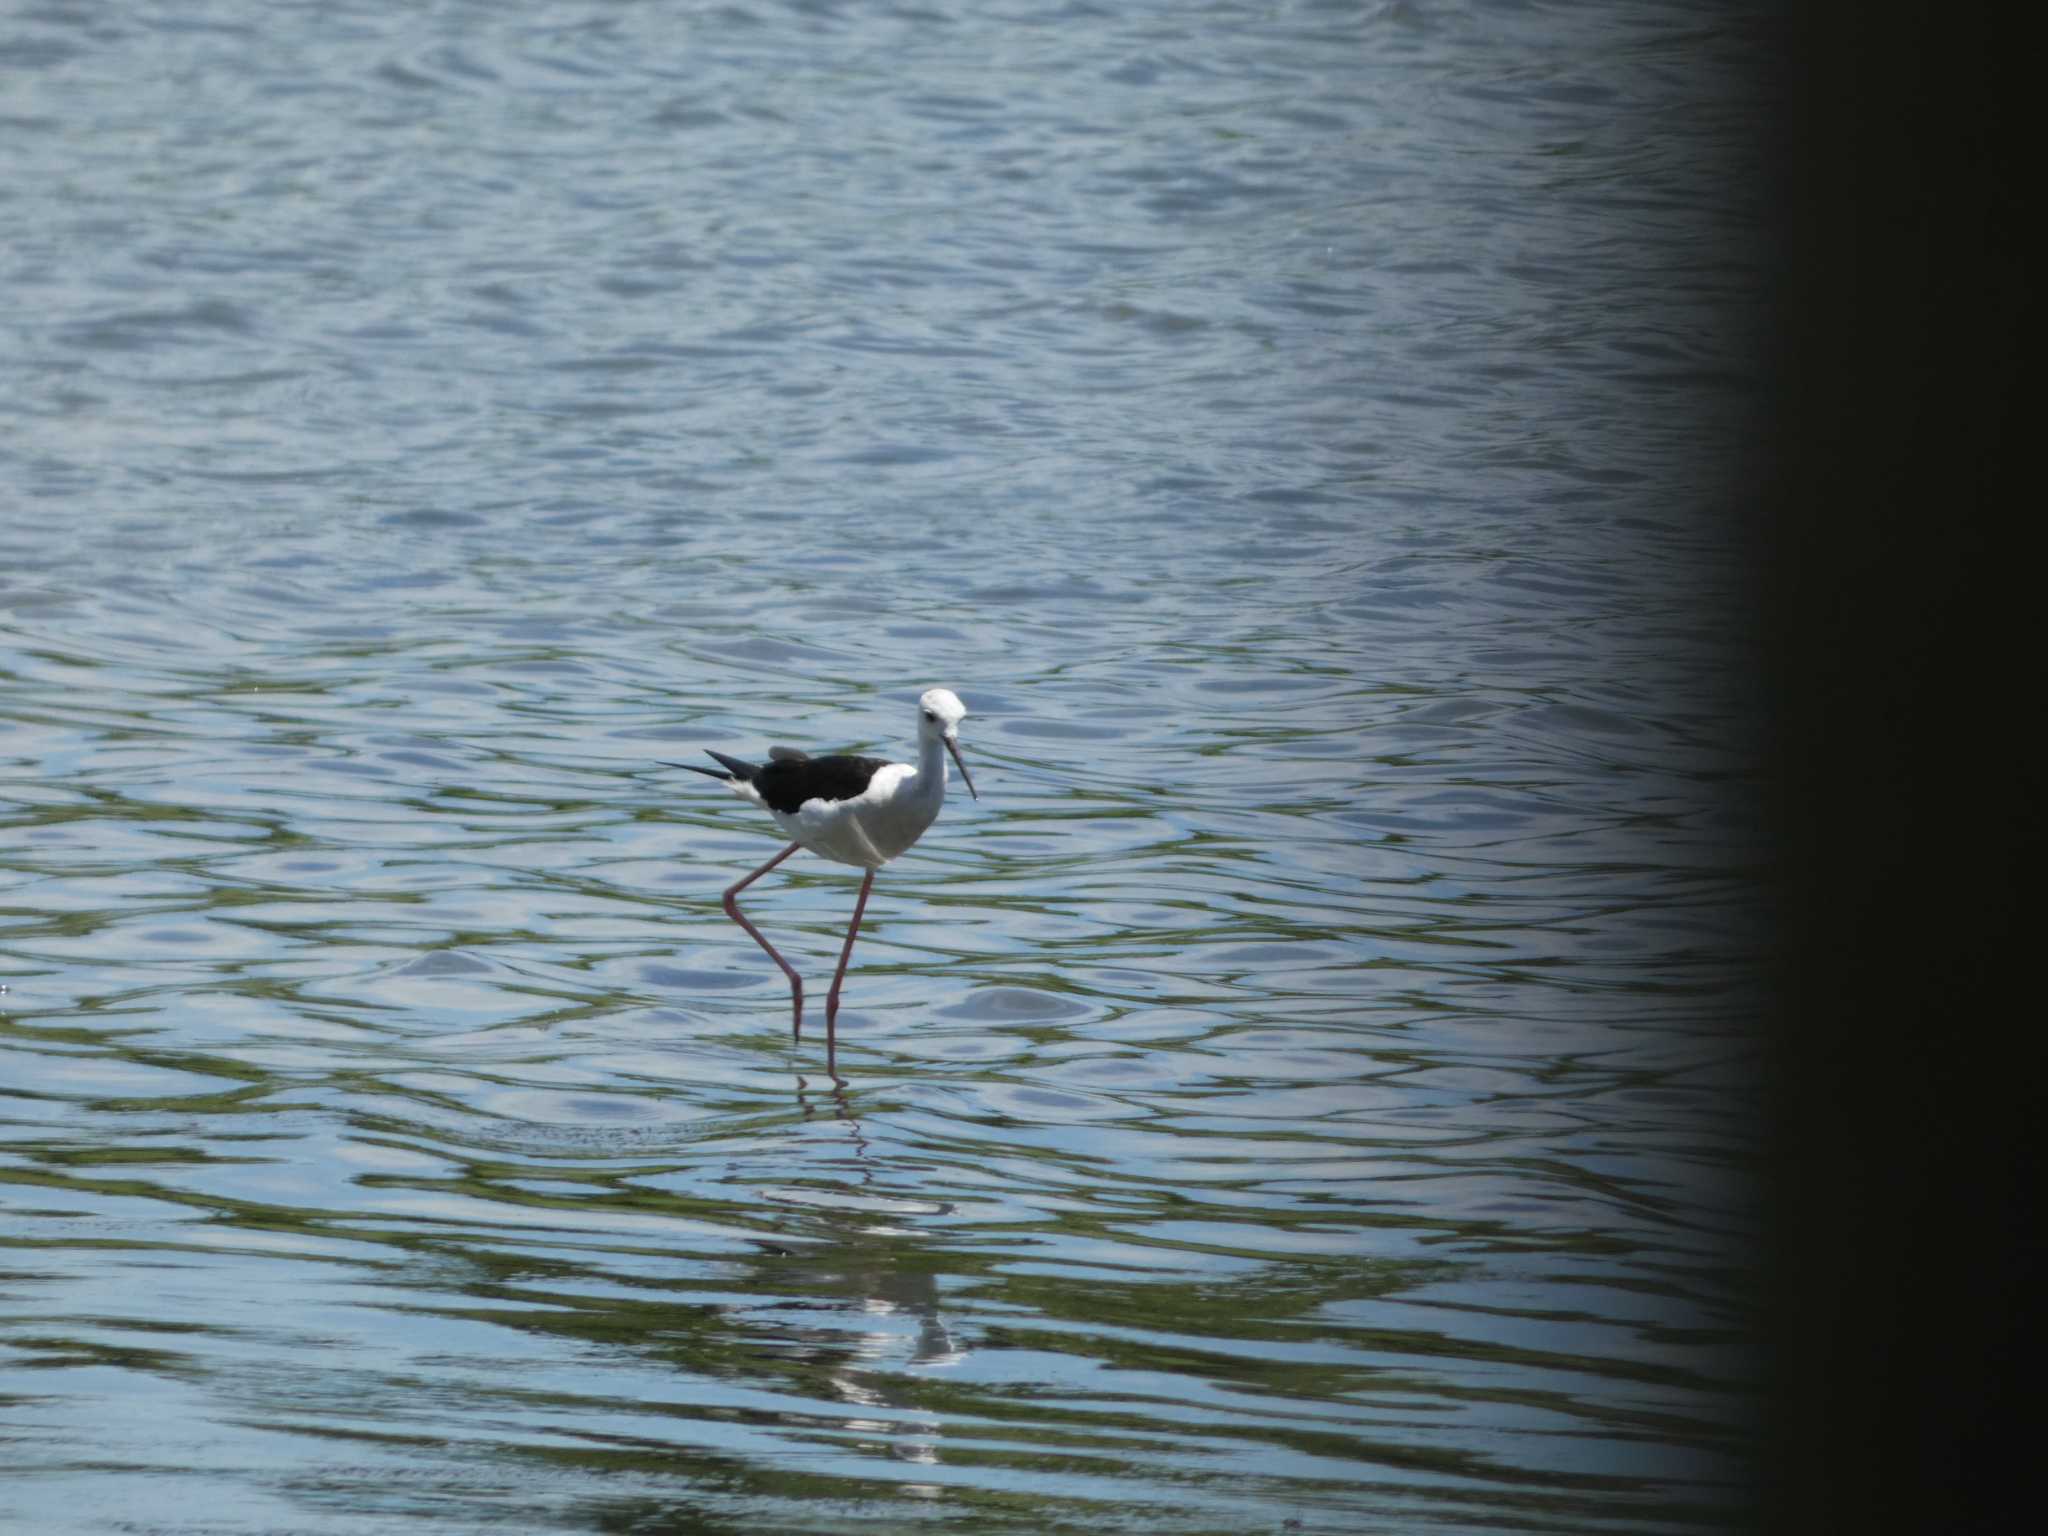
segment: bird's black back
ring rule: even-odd
[[[723,774],[699,767],[692,771],[752,784],[773,811],[792,814],[810,800],[842,801],[864,793],[876,772],[889,764],[884,759],[853,755],[810,757],[788,748],[775,748],[767,764],[757,765],[714,751],[707,752],[727,771]]]
[[[773,760],[757,769],[750,779],[770,808],[778,812],[793,813],[809,800],[841,801],[857,797],[867,789],[876,772],[888,765],[885,759],[852,755],[832,755],[828,756]]]

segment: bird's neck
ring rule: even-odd
[[[938,736],[921,738],[916,791],[921,799],[929,799],[936,803],[943,800],[947,776],[947,756],[943,742]]]

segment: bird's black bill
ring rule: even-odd
[[[946,739],[945,744],[972,797],[978,800],[978,794],[975,790],[971,777],[962,760],[956,744],[950,739]]]

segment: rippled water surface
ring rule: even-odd
[[[45,1532],[1668,1530],[1719,1525],[1738,1507],[1746,1446],[1745,1035],[1753,1005],[1741,657],[1715,521],[1746,412],[1747,195],[1735,13],[1693,5],[1343,4],[213,4],[0,7],[0,1517]],[[835,1085],[814,1028],[793,1043],[783,978],[718,908],[720,891],[777,846],[766,818],[664,761],[789,743],[907,755],[928,685],[957,688],[977,787],[878,880],[847,988]],[[751,911],[823,997],[858,877],[804,855],[750,892]]]

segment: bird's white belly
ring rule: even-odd
[[[938,813],[940,800],[916,795],[910,787],[918,775],[905,765],[893,765],[877,774],[866,793],[847,801],[812,800],[793,813],[773,813],[784,834],[819,856],[858,867],[874,869],[904,853],[929,828]]]

